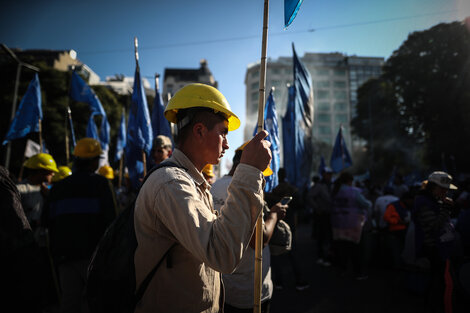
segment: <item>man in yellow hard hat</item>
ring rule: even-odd
[[[263,171],[272,159],[268,142],[264,140],[268,132],[262,131],[247,145],[239,166],[234,174],[226,203],[218,214],[214,211],[210,187],[201,172],[205,164],[218,164],[228,147],[227,133],[238,128],[240,124],[238,117],[232,112],[226,99],[216,88],[201,84],[190,84],[179,90],[171,99],[164,113],[166,118],[178,127],[176,146],[171,157],[161,164],[170,162],[177,166],[161,168],[152,173],[142,186],[136,201],[134,218],[136,236],[138,244],[134,259],[135,263],[136,285],[139,286],[158,261],[168,252],[166,262],[162,262],[149,284],[147,289],[134,312],[223,312],[220,272],[232,272],[240,261],[244,251],[248,245],[257,219],[263,207]]]
[[[84,138],[78,141],[74,149],[74,170],[72,175],[54,184],[51,190],[46,208],[45,217],[46,224],[49,230],[51,253],[58,268],[61,292],[60,307],[61,312],[80,311],[80,307],[86,305],[84,295],[87,267],[91,256],[99,240],[116,215],[116,203],[113,189],[109,180],[102,176],[95,173],[99,165],[100,155],[102,151],[100,144],[97,140],[90,138]]]
[[[213,164],[207,164],[203,169],[202,171],[203,175],[207,182],[211,185],[214,183],[215,183],[216,179],[213,169]]]
[[[99,174],[104,177],[112,181],[114,178],[114,171],[112,167],[108,165],[104,165],[99,168],[98,173]]]
[[[71,169],[67,166],[59,166],[58,169],[58,173],[53,176],[52,181],[54,183],[55,183],[71,175],[72,173]]]
[[[33,232],[40,223],[42,212],[44,202],[49,193],[49,185],[51,184],[54,174],[59,172],[55,161],[51,155],[46,153],[39,153],[25,161],[24,166],[26,169],[26,178],[21,182],[17,186],[21,196],[22,205],[29,222],[33,230]]]

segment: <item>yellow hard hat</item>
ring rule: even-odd
[[[72,173],[71,169],[69,167],[65,166],[59,166],[58,169],[58,173],[53,176],[52,181],[53,182],[57,182],[71,175]]]
[[[240,125],[240,120],[231,110],[229,103],[220,91],[213,87],[208,85],[198,83],[194,83],[185,86],[178,91],[176,93],[171,99],[164,112],[165,118],[172,123],[178,123],[177,116],[177,112],[182,109],[187,109],[197,107],[204,107],[213,109],[217,113],[223,113],[226,117],[228,121],[228,130],[231,131],[236,130]]]
[[[111,180],[114,179],[114,171],[112,167],[108,165],[103,165],[105,166],[100,167],[98,171],[99,174]]]
[[[268,164],[268,167],[263,171],[263,175],[267,177],[267,176],[271,176],[273,173],[272,169],[271,169]],[[246,142],[236,149],[236,151],[243,151],[245,147],[250,141],[250,140]]]
[[[102,152],[101,146],[99,142],[99,141],[96,140],[92,138],[83,138],[78,141],[74,149],[73,155],[80,158],[91,158],[99,156]]]
[[[215,176],[213,170],[213,165],[211,164],[207,164],[202,170],[203,173],[210,177],[214,177]]]
[[[26,160],[24,164],[24,167],[32,169],[42,169],[50,171],[57,173],[59,172],[55,161],[51,155],[46,153],[39,153]]]

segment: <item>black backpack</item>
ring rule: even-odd
[[[136,304],[139,302],[158,268],[170,251],[177,244],[173,244],[165,253],[152,270],[136,290],[134,256],[137,247],[137,243],[134,226],[134,213],[135,199],[132,204],[125,209],[112,223],[105,232],[97,246],[93,254],[88,268],[87,277],[86,295],[89,307],[91,313],[98,313],[111,312],[115,313],[134,312]],[[156,170],[163,167],[182,167],[170,162],[165,162],[151,169],[144,179],[142,185],[143,185],[148,177]]]

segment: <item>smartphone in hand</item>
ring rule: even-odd
[[[287,197],[283,197],[280,202],[283,205],[287,205],[292,199],[292,197],[290,196],[285,196]]]

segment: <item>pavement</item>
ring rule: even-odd
[[[389,313],[417,313],[424,312],[424,297],[418,288],[411,288],[411,286],[418,287],[420,280],[413,280],[416,283],[410,283],[414,277],[408,271],[398,270],[372,264],[369,269],[368,280],[356,280],[351,273],[341,273],[334,266],[326,267],[316,264],[316,254],[313,240],[311,236],[311,224],[307,221],[299,225],[297,229],[297,260],[304,278],[311,286],[303,291],[297,291],[295,287],[295,281],[293,272],[286,258],[283,262],[283,290],[274,290],[270,313]]]

